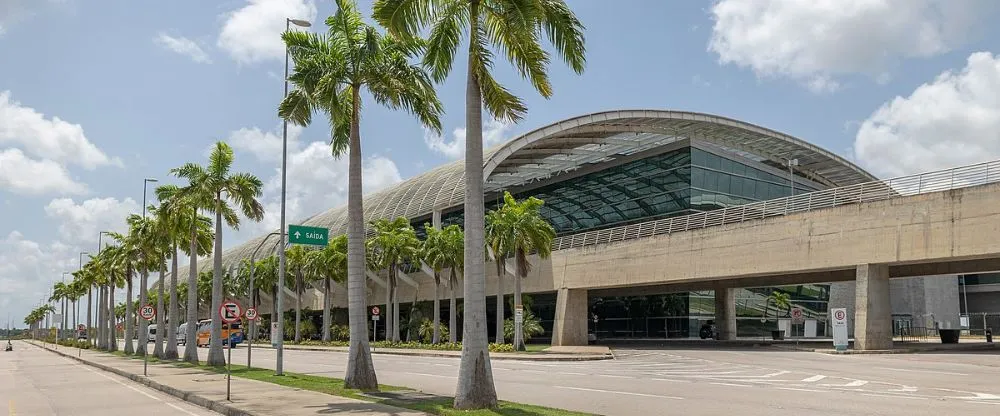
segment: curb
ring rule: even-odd
[[[112,367],[90,361],[43,346],[38,345],[32,342],[28,343],[34,346],[43,349],[61,356],[69,358],[102,370],[108,372],[113,373],[149,387],[218,413],[229,416],[260,416],[258,415],[218,401],[208,399],[194,394],[190,392],[184,391],[168,386],[145,377]]]
[[[958,348],[942,348],[938,347],[918,348],[905,348],[889,350],[848,350],[842,351],[814,349],[816,350],[805,350],[813,352],[834,355],[869,355],[892,354],[916,354],[933,352],[950,351],[960,352],[967,351],[985,351],[998,349],[996,345],[975,345],[971,346]]]
[[[538,354],[531,358],[526,358],[490,355],[490,360],[502,360],[532,362],[536,361],[553,362],[564,361],[568,362],[577,361],[587,361],[610,360],[614,359],[614,356],[610,354],[604,355],[587,355],[564,357],[545,357],[544,354]],[[374,350],[372,354],[425,357],[446,358],[461,358],[461,355],[456,355],[431,352],[414,352],[382,351]],[[328,348],[303,346],[283,347],[288,350],[314,351],[327,352],[347,352]]]

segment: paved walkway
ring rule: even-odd
[[[579,347],[551,347],[549,351],[534,353],[506,353],[490,352],[490,360],[543,361],[581,361],[604,360],[614,358],[609,348],[605,346],[583,346]],[[375,348],[372,353],[410,356],[431,357],[461,358],[461,351],[447,351],[412,349]],[[291,350],[348,352],[348,347],[341,347],[314,345],[295,345],[285,344],[283,348]],[[254,344],[254,348],[261,348],[272,349],[271,344]]]
[[[232,416],[241,415],[266,416],[270,415],[295,416],[338,414],[409,416],[419,416],[425,413],[374,403],[276,385],[264,382],[233,377],[231,381],[231,401],[226,401],[226,377],[222,375],[198,369],[184,368],[163,364],[149,364],[147,377],[143,377],[143,361],[115,356],[101,352],[60,347],[58,351],[53,352],[117,374],[220,413]]]

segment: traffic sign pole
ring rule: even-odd
[[[229,343],[227,365],[227,377],[226,396],[226,400],[230,402],[231,382],[231,356],[234,345],[233,347],[232,337],[230,332],[232,325],[231,323],[226,323],[227,326],[230,331],[226,333],[230,333],[229,337]]]
[[[226,379],[227,383],[226,390],[226,400],[230,402],[231,380],[231,354],[234,347],[231,334],[232,324],[238,321],[243,314],[242,309],[239,304],[233,301],[229,301],[221,304],[218,312],[221,320],[226,326],[228,337],[228,356],[226,364],[227,375]]]
[[[144,305],[140,310],[140,317],[145,320],[150,321],[155,318],[156,313],[155,309],[150,305]],[[144,376],[148,376],[147,370],[148,366],[148,354],[143,354],[144,362]],[[148,342],[148,334],[142,334],[139,338],[139,342]]]

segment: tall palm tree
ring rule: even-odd
[[[342,283],[346,281],[347,273],[347,236],[343,234],[329,240],[328,245],[322,249],[311,251],[308,256],[307,263],[310,273],[323,281],[324,298],[323,305],[323,322],[322,341],[330,341],[331,337],[330,331],[331,321],[330,311],[332,304],[332,282]]]
[[[234,158],[233,149],[227,144],[221,141],[216,143],[209,157],[209,163],[205,168],[192,162],[172,171],[178,176],[190,180],[190,185],[179,192],[200,203],[199,207],[215,214],[215,236],[213,254],[213,284],[211,310],[217,310],[221,305],[223,294],[222,243],[222,223],[224,218],[227,225],[238,230],[240,222],[237,212],[229,203],[235,204],[242,215],[253,221],[259,221],[263,218],[264,208],[258,200],[262,193],[262,183],[258,177],[248,173],[230,173]],[[208,364],[214,366],[225,365],[221,336],[221,318],[213,312]],[[211,204],[203,205],[210,198]]]
[[[506,227],[510,223],[502,217],[510,212],[503,210],[492,210],[486,213],[485,222],[485,238],[488,254],[492,255],[496,270],[498,283],[496,301],[497,305],[496,320],[496,344],[504,343],[504,299],[503,281],[506,277],[506,259],[508,258],[510,249],[508,240],[509,234]]]
[[[387,323],[392,322],[387,328],[391,333],[391,341],[400,341],[400,318],[397,279],[400,266],[405,262],[417,260],[420,243],[413,228],[405,217],[399,217],[393,220],[379,219],[374,221],[370,224],[374,235],[369,238],[367,250],[375,254],[375,260],[380,269],[388,269],[388,290],[390,295],[391,305],[387,305]]]
[[[299,125],[309,125],[313,111],[323,112],[330,121],[332,133],[332,151],[335,156],[349,154],[348,207],[348,285],[350,325],[350,342],[345,387],[377,391],[378,385],[368,345],[365,274],[366,261],[362,196],[362,162],[360,130],[362,89],[367,89],[376,102],[394,109],[402,109],[415,115],[427,126],[439,132],[441,107],[428,76],[421,68],[407,61],[418,48],[419,42],[402,42],[379,33],[365,22],[352,0],[336,0],[337,11],[325,21],[329,29],[327,35],[298,32],[286,32],[283,37],[295,65],[294,73],[288,78],[295,87],[282,102],[279,108],[279,116]]]
[[[175,325],[176,320],[171,318],[164,309],[165,300],[165,279],[167,266],[166,262],[171,253],[170,249],[172,245],[170,240],[171,234],[170,223],[171,219],[167,213],[161,201],[160,207],[150,206],[149,208],[151,219],[153,239],[151,247],[154,251],[155,260],[159,269],[157,287],[158,292],[148,295],[151,304],[155,294],[156,309],[157,313],[155,317],[157,328],[154,345],[154,355],[161,360],[167,357],[164,348],[165,333],[166,327],[165,322],[169,322],[171,327]],[[175,344],[173,357],[176,358],[176,346]]]
[[[294,274],[294,279],[291,283],[296,296],[295,303],[294,342],[301,342],[301,334],[300,327],[302,307],[301,302],[302,295],[305,290],[305,286],[307,266],[307,259],[309,252],[304,246],[298,245],[292,247],[286,251],[287,270]]]
[[[185,322],[189,322],[185,336],[189,340],[193,340],[196,335],[197,309],[197,296],[189,296],[187,290],[188,284],[183,285],[183,293],[178,293],[181,288],[178,282],[178,271],[179,255],[181,251],[189,257],[193,272],[189,274],[188,282],[196,282],[197,257],[211,253],[214,236],[210,218],[198,214],[198,206],[197,201],[183,194],[184,189],[175,185],[163,185],[156,188],[157,199],[162,203],[156,214],[162,224],[171,249],[170,304],[168,315],[170,323],[167,330],[167,343],[165,351],[165,359],[177,359],[177,329],[181,321],[178,308],[182,300],[185,305]],[[197,343],[186,343],[184,361],[197,362]]]
[[[439,229],[434,227],[429,224],[424,224],[426,236],[421,244],[420,251],[420,257],[433,272],[434,285],[433,324],[433,332],[431,341],[434,345],[440,342],[440,297],[441,275],[443,268],[447,267],[448,263],[446,248],[443,243],[443,232]]]
[[[516,273],[514,295],[514,305],[521,305],[521,280],[527,276],[531,266],[528,260],[528,255],[533,252],[543,259],[550,257],[552,244],[555,237],[555,230],[547,220],[541,215],[540,210],[544,202],[534,196],[518,202],[509,192],[504,192],[504,205],[488,213],[488,234],[492,234],[494,239],[501,240],[494,248],[505,254],[495,254],[495,256],[503,256],[514,255]],[[523,324],[515,319],[513,340],[515,348],[520,351],[525,350]]]
[[[66,306],[63,300],[67,299],[67,292],[68,286],[63,282],[56,282],[53,286],[51,294],[47,301],[52,302],[57,302],[60,304],[61,314],[62,317],[65,317],[66,311]],[[63,324],[61,329],[65,329]],[[62,321],[62,318],[59,320]]]
[[[456,288],[458,283],[458,275],[464,273],[464,231],[457,225],[450,225],[442,229],[441,234],[441,249],[444,259],[446,267],[450,269],[449,274],[450,301],[449,308],[449,342],[453,343],[457,342],[458,331],[457,330],[457,319],[458,309]]]
[[[125,219],[130,231],[122,239],[113,232],[112,236],[119,241],[123,257],[122,261],[126,267],[128,283],[128,302],[126,306],[126,348],[131,347],[132,329],[128,328],[134,321],[138,322],[138,334],[135,354],[141,356],[147,354],[147,342],[145,336],[149,323],[146,319],[138,318],[133,307],[131,298],[132,272],[138,271],[140,279],[138,295],[138,305],[144,306],[149,304],[148,298],[148,281],[149,271],[158,269],[161,264],[160,258],[162,254],[162,237],[154,219],[150,217],[143,217],[137,214],[131,214]]]
[[[271,295],[272,301],[271,322],[278,322],[274,319],[280,319],[280,315],[277,309],[277,304],[276,300],[279,295],[278,282],[278,259],[276,255],[272,255],[256,261],[254,268],[254,283],[255,289],[258,293],[256,303],[260,305],[259,292],[264,290]]]
[[[541,47],[540,40],[544,32],[557,53],[575,72],[582,73],[585,65],[584,27],[563,0],[376,0],[374,7],[374,18],[392,34],[413,39],[429,27],[429,37],[423,61],[437,81],[444,80],[452,68],[463,30],[469,35],[468,66],[466,85],[466,117],[465,198],[464,211],[466,239],[465,296],[463,351],[454,406],[460,409],[495,407],[497,402],[489,359],[486,327],[485,288],[482,110],[484,106],[495,119],[517,122],[528,111],[521,99],[499,84],[492,76],[493,50],[500,50],[543,97],[549,98],[553,92],[546,73],[550,54]]]

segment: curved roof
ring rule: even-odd
[[[486,151],[484,155],[485,189],[487,193],[548,178],[589,165],[600,164],[682,140],[693,139],[708,142],[759,161],[784,166],[787,160],[797,159],[799,164],[796,169],[800,175],[832,187],[843,186],[876,180],[874,176],[841,157],[797,138],[752,124],[728,118],[695,112],[652,110],[620,110],[589,114],[557,122],[535,130]],[[365,219],[405,217],[414,218],[463,204],[464,195],[464,177],[463,160],[451,162],[364,197]],[[328,210],[305,220],[302,224],[329,228],[331,236],[346,232],[346,205]],[[266,236],[259,236],[227,251],[223,257],[227,268],[239,259],[248,257]],[[270,252],[274,246],[270,242],[261,252]]]

